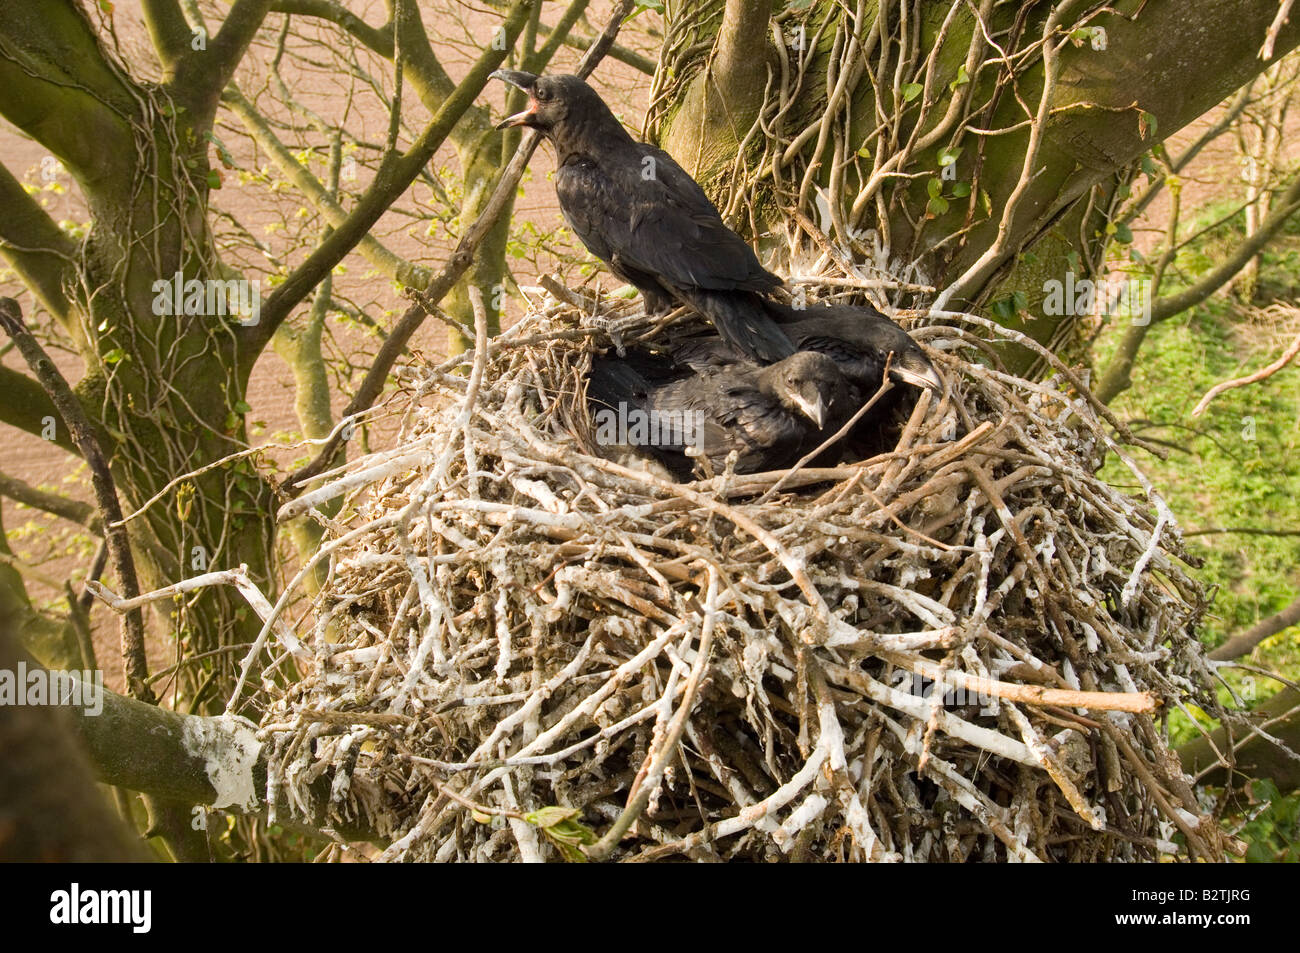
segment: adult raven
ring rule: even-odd
[[[823,353],[834,361],[845,378],[867,398],[882,386],[887,361],[893,381],[942,392],[944,383],[922,350],[904,330],[875,308],[840,305],[812,307],[800,310],[769,300],[761,303],[798,350]],[[726,342],[712,335],[681,339],[672,346],[672,354],[677,361],[695,369],[732,364],[741,359],[741,354]]]
[[[832,359],[814,352],[800,352],[765,367],[747,361],[713,365],[694,372],[664,356],[634,349],[623,358],[596,358],[589,375],[587,395],[597,426],[597,439],[607,443],[621,443],[652,454],[680,477],[688,477],[693,465],[685,450],[693,447],[719,473],[733,451],[737,454],[735,472],[746,473],[789,467],[832,434],[861,406],[858,396]],[[623,418],[617,441],[612,422]]]
[[[497,125],[536,128],[553,143],[557,154],[556,192],[564,218],[589,251],[642,293],[648,311],[659,313],[682,301],[710,319],[721,336],[746,358],[769,364],[792,355],[796,349],[762,306],[762,297],[784,282],[762,267],[750,246],[726,226],[701,187],[665,151],[633,139],[590,85],[575,75],[542,75],[501,69],[492,75],[528,93],[528,107]]]

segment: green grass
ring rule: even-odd
[[[1137,449],[1134,455],[1173,510],[1185,532],[1214,527],[1300,531],[1300,366],[1288,366],[1265,381],[1221,394],[1200,418],[1191,418],[1192,408],[1213,385],[1272,364],[1285,345],[1278,334],[1249,321],[1223,294],[1150,330],[1132,374],[1133,386],[1111,404],[1122,420],[1135,421],[1139,435],[1171,444],[1167,461]],[[1300,592],[1300,536],[1231,534],[1188,537],[1189,549],[1204,560],[1203,568],[1191,571],[1212,593],[1212,604],[1200,636],[1211,647],[1286,607]],[[1292,844],[1300,825],[1300,793],[1282,798],[1270,781],[1253,783],[1244,814],[1226,820],[1249,845],[1247,861],[1300,860]],[[1300,280],[1300,246],[1294,225],[1261,263],[1257,301],[1294,300]],[[1248,660],[1255,666],[1300,681],[1300,629],[1292,628],[1263,641]],[[1263,702],[1283,687],[1276,680],[1235,668],[1220,672],[1249,708]],[[1191,278],[1209,267],[1230,245],[1221,234],[1225,228],[1177,261],[1182,274]],[[1118,325],[1105,331],[1094,350],[1095,366],[1104,369],[1123,329]],[[1131,493],[1141,492],[1124,466],[1111,461],[1101,475]],[[1177,711],[1170,718],[1171,740],[1177,745],[1197,733],[1186,717]],[[1236,705],[1227,689],[1219,690],[1221,703]],[[1217,724],[1203,715],[1207,728]]]

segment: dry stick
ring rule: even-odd
[[[368,409],[378,397],[386,383],[389,372],[411,338],[428,316],[428,308],[437,305],[462,277],[472,263],[476,250],[491,230],[507,204],[514,198],[518,183],[542,138],[538,132],[530,130],[525,133],[483,211],[462,237],[449,259],[423,292],[418,294],[416,303],[407,309],[388,336],[354,396],[341,415],[341,423]],[[584,56],[576,72],[586,79],[610,49],[625,17],[631,12],[635,0],[621,0],[603,31]],[[299,492],[293,489],[321,473],[333,458],[340,446],[343,429],[338,429],[313,460],[281,482],[281,488],[288,496]]]
[[[62,417],[72,439],[90,468],[94,494],[104,525],[104,538],[125,598],[132,599],[139,595],[139,587],[129,540],[125,529],[120,523],[122,512],[112,476],[91,424],[68,384],[40,345],[24,325],[19,304],[11,298],[0,298],[0,324],[9,335]],[[138,607],[123,615],[121,630],[122,657],[130,696],[150,704],[156,704],[156,699],[148,683],[149,676],[145,651],[143,616]]]
[[[1229,390],[1246,386],[1268,378],[1288,365],[1295,356],[1300,353],[1300,336],[1297,336],[1282,356],[1268,366],[1248,375],[1216,384],[1202,397],[1191,413],[1192,418],[1200,416],[1217,396]]]
[[[936,681],[941,681],[971,693],[996,696],[1013,702],[1037,706],[1053,706],[1145,713],[1153,712],[1160,707],[1160,700],[1151,692],[1110,692],[1055,689],[1007,682],[950,669],[946,669],[922,657],[897,652],[877,651],[876,654],[902,667]]]
[[[633,787],[626,807],[606,834],[585,852],[590,859],[601,860],[613,850],[626,832],[646,808],[666,769],[669,761],[676,753],[678,744],[694,706],[696,696],[706,670],[717,620],[718,572],[711,564],[708,568],[708,585],[702,629],[694,663],[680,704],[658,750],[654,754],[639,788]]]

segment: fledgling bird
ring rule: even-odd
[[[593,410],[616,408],[665,420],[686,421],[685,438],[651,441],[635,449],[652,454],[680,478],[688,478],[692,469],[688,446],[706,458],[714,473],[723,471],[730,453],[736,452],[735,473],[750,473],[789,467],[839,429],[860,405],[857,393],[830,357],[805,350],[765,367],[746,361],[712,365],[694,372],[661,355],[635,350],[620,358],[596,358],[588,379],[588,400]]]
[[[887,362],[892,380],[942,393],[943,382],[933,365],[910,335],[885,315],[870,306],[831,305],[796,309],[774,301],[764,301],[762,306],[800,351],[814,351],[830,357],[845,377],[867,399],[881,387]],[[742,359],[740,352],[712,334],[679,339],[670,347],[674,360],[696,369],[730,364]]]
[[[497,127],[524,126],[538,130],[552,142],[557,154],[556,192],[564,218],[589,251],[642,293],[648,311],[662,314],[681,301],[710,319],[720,335],[746,358],[768,364],[791,356],[796,349],[762,305],[763,297],[782,285],[782,279],[763,268],[751,247],[725,224],[702,188],[667,152],[633,138],[588,83],[573,75],[542,75],[501,69],[491,75],[528,93],[528,107],[502,121]]]

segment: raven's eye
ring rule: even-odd
[[[539,86],[535,92],[535,98],[539,101],[547,101],[550,97],[550,93],[546,88]]]

